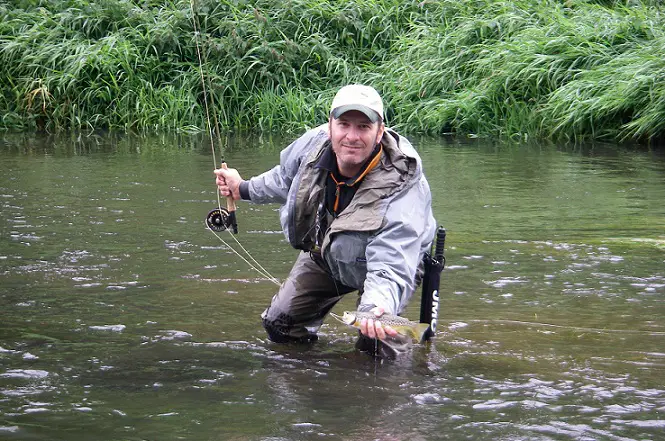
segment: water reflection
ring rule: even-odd
[[[665,161],[661,153],[617,148],[574,149],[551,146],[509,146],[426,139],[417,140],[432,187],[437,220],[448,228],[447,268],[443,273],[440,334],[431,346],[417,348],[410,358],[382,364],[354,350],[355,331],[335,322],[325,323],[320,341],[311,346],[281,346],[267,342],[258,317],[276,289],[203,227],[204,216],[217,202],[212,181],[212,157],[203,137],[139,138],[98,134],[91,137],[3,136],[0,142],[4,172],[0,177],[0,306],[0,437],[12,439],[219,439],[242,440],[618,439],[627,440],[657,439],[663,429],[665,355],[664,348],[665,238]],[[244,205],[239,210],[240,242],[277,278],[285,277],[296,254],[282,239],[275,206]],[[251,175],[271,167],[287,140],[226,139],[226,161]],[[406,315],[416,319],[420,306],[413,302]],[[351,295],[337,309],[348,309],[355,300]]]

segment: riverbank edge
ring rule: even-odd
[[[665,100],[664,21],[658,2],[573,1],[513,2],[484,1],[430,2],[396,2],[380,0],[351,5],[322,1],[294,1],[279,5],[269,1],[188,1],[154,2],[69,0],[45,2],[21,1],[1,7],[0,81],[2,85],[0,129],[57,132],[101,129],[145,133],[195,133],[206,129],[205,96],[208,100],[210,120],[221,132],[242,131],[294,133],[325,121],[332,96],[340,85],[355,82],[371,83],[384,95],[388,124],[400,130],[434,135],[447,134],[527,140],[660,142],[665,136]]]

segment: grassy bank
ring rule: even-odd
[[[198,41],[213,114],[224,130],[250,129],[268,131],[299,130],[326,120],[328,104],[337,87],[348,82],[370,82],[385,96],[389,124],[410,133],[452,133],[519,138],[634,140],[645,141],[665,138],[665,20],[658,1],[515,1],[467,0],[433,1],[370,0],[363,2],[308,0],[277,2],[270,0],[199,0],[166,2],[115,0],[23,0],[0,4],[0,128],[55,131],[103,128],[139,131],[196,131],[205,126],[204,96],[197,54]]]

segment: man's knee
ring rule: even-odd
[[[282,312],[275,317],[271,317],[265,312],[262,321],[263,326],[267,333],[269,339],[276,343],[307,343],[317,341],[319,337],[315,334],[311,333],[304,327],[297,329],[294,323],[294,319],[289,315]]]
[[[276,343],[286,343],[292,341],[289,337],[289,332],[292,326],[293,321],[291,317],[285,314],[280,314],[279,316],[272,319],[268,318],[266,314],[262,321],[263,326],[267,333],[270,340]]]

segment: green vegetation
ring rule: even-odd
[[[326,121],[329,102],[338,86],[352,82],[371,83],[385,96],[388,124],[410,133],[452,133],[519,138],[634,140],[644,141],[665,139],[665,20],[659,1],[545,0],[494,1],[490,0],[369,0],[362,2],[323,0],[205,0],[158,2],[154,0],[15,0],[0,5],[0,128],[51,131],[102,128],[138,131],[198,131],[205,126],[204,92],[196,49],[199,43],[212,116],[224,130],[294,131]]]

